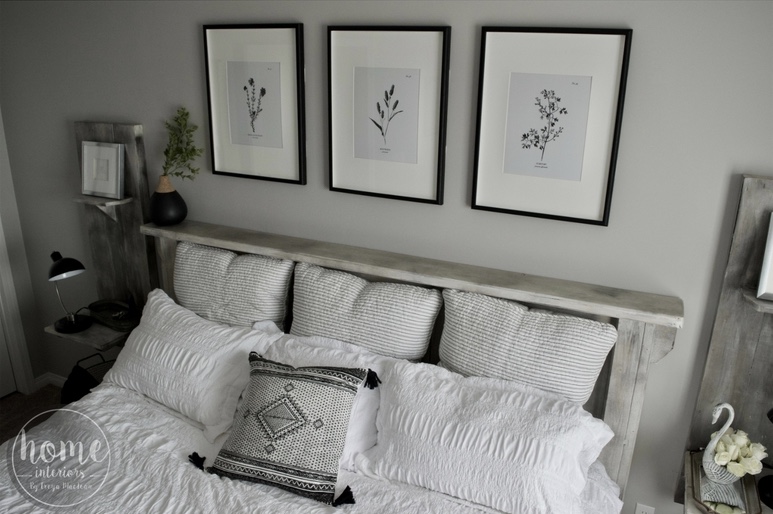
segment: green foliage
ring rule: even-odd
[[[193,180],[200,169],[191,164],[203,154],[203,148],[195,147],[193,136],[198,126],[189,122],[190,112],[184,107],[180,107],[172,120],[165,121],[165,126],[168,132],[169,139],[164,154],[165,159],[163,167],[163,175]]]

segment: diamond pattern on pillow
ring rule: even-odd
[[[367,377],[368,369],[327,367],[294,367],[264,359],[253,352],[250,356],[250,382],[230,435],[212,466],[212,472],[225,477],[269,484],[329,504],[333,503],[340,458],[343,452],[351,411],[358,388]]]

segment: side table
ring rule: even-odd
[[[97,323],[93,323],[89,328],[81,332],[69,334],[56,332],[53,324],[45,327],[44,331],[55,336],[94,348],[100,352],[105,351],[115,346],[124,344],[130,332],[118,332],[106,326]]]
[[[687,451],[684,458],[685,480],[684,510],[685,514],[711,514],[715,512],[704,505],[699,501],[700,489],[700,479],[702,472],[702,464],[701,464],[703,452],[691,452]],[[747,514],[773,514],[773,511],[762,504],[759,499],[755,477],[746,474],[741,480],[746,503],[746,510]]]

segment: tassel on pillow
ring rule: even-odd
[[[370,388],[368,389],[373,389],[377,388],[381,381],[376,373],[372,370],[368,369],[366,377],[364,383],[365,387]]]
[[[206,457],[201,456],[196,452],[195,452],[188,456],[189,462],[196,466],[198,468],[202,470],[204,470],[203,466],[206,459]]]
[[[356,503],[352,492],[350,487],[347,485],[343,492],[333,501],[332,506],[335,507],[346,504],[354,504]]]

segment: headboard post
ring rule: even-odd
[[[175,299],[174,286],[174,265],[176,257],[177,240],[161,237],[156,237],[156,248],[158,264],[160,286],[171,298]]]

